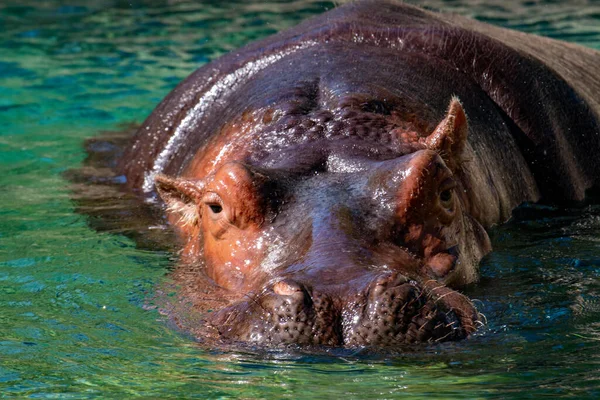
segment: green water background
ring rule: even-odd
[[[67,398],[191,397],[208,398],[423,398],[530,398],[551,397],[600,398],[600,210],[594,205],[578,211],[524,210],[528,216],[492,232],[496,251],[482,262],[482,282],[467,289],[489,320],[487,327],[468,341],[421,348],[401,355],[306,354],[279,348],[267,353],[207,351],[171,327],[152,302],[156,288],[168,281],[168,269],[174,257],[166,252],[140,250],[126,237],[90,230],[85,217],[75,213],[64,171],[78,167],[84,158],[83,140],[127,122],[141,122],[168,91],[197,67],[252,40],[271,34],[333,7],[331,2],[116,1],[2,0],[0,10],[0,397]],[[494,24],[575,42],[600,50],[600,3],[596,1],[431,1],[420,4],[477,18]]]

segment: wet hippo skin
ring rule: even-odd
[[[362,1],[341,6],[294,28],[249,45],[200,68],[180,84],[160,104],[137,131],[119,165],[128,189],[150,200],[158,192],[170,223],[182,242],[181,265],[174,274],[183,284],[186,297],[206,316],[194,332],[227,340],[271,345],[292,343],[355,347],[369,345],[386,347],[418,342],[455,340],[467,337],[482,323],[475,306],[456,289],[478,280],[477,264],[491,248],[486,229],[510,218],[512,210],[523,202],[571,202],[584,200],[586,190],[598,185],[600,137],[598,118],[600,111],[600,54],[592,49],[498,28],[456,16],[437,14],[392,1]]]

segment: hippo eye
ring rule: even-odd
[[[208,204],[208,206],[214,214],[218,214],[222,212],[222,206],[218,204]]]
[[[447,203],[451,201],[452,199],[452,190],[448,189],[443,191],[442,191],[439,196],[442,203]]]
[[[439,199],[441,206],[449,212],[453,212],[454,198],[454,190],[456,186],[455,182],[453,180],[449,179],[441,185],[441,189],[442,189],[439,193]]]
[[[212,214],[220,214],[223,210],[223,206],[221,198],[215,193],[213,192],[207,192],[202,200],[205,205],[211,210]]]

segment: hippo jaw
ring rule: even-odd
[[[468,299],[445,285],[470,283],[475,279],[477,262],[491,248],[485,231],[469,213],[469,201],[460,179],[466,141],[467,121],[460,102],[453,98],[446,117],[429,136],[407,142],[405,153],[392,158],[377,158],[354,155],[348,148],[319,152],[315,143],[306,151],[300,149],[298,154],[320,154],[325,156],[296,166],[293,157],[251,165],[237,160],[222,164],[205,179],[157,177],[157,189],[171,210],[170,219],[188,241],[182,254],[192,257],[201,254],[207,275],[220,286],[240,294],[240,300],[214,313],[208,320],[224,339],[267,344],[319,344],[351,347],[368,345],[387,346],[407,343],[461,339],[473,332],[478,321],[477,311]]]

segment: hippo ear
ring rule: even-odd
[[[467,118],[461,103],[457,97],[453,97],[450,102],[449,108],[445,117],[425,140],[426,147],[437,152],[438,152],[452,171],[455,172],[460,168],[463,153],[466,145],[468,129],[468,125]]]
[[[167,210],[180,215],[180,222],[183,226],[196,224],[199,218],[197,206],[203,196],[204,182],[199,180],[195,180],[178,178],[171,178],[164,175],[157,175],[155,181],[155,185],[159,195],[167,205]]]

